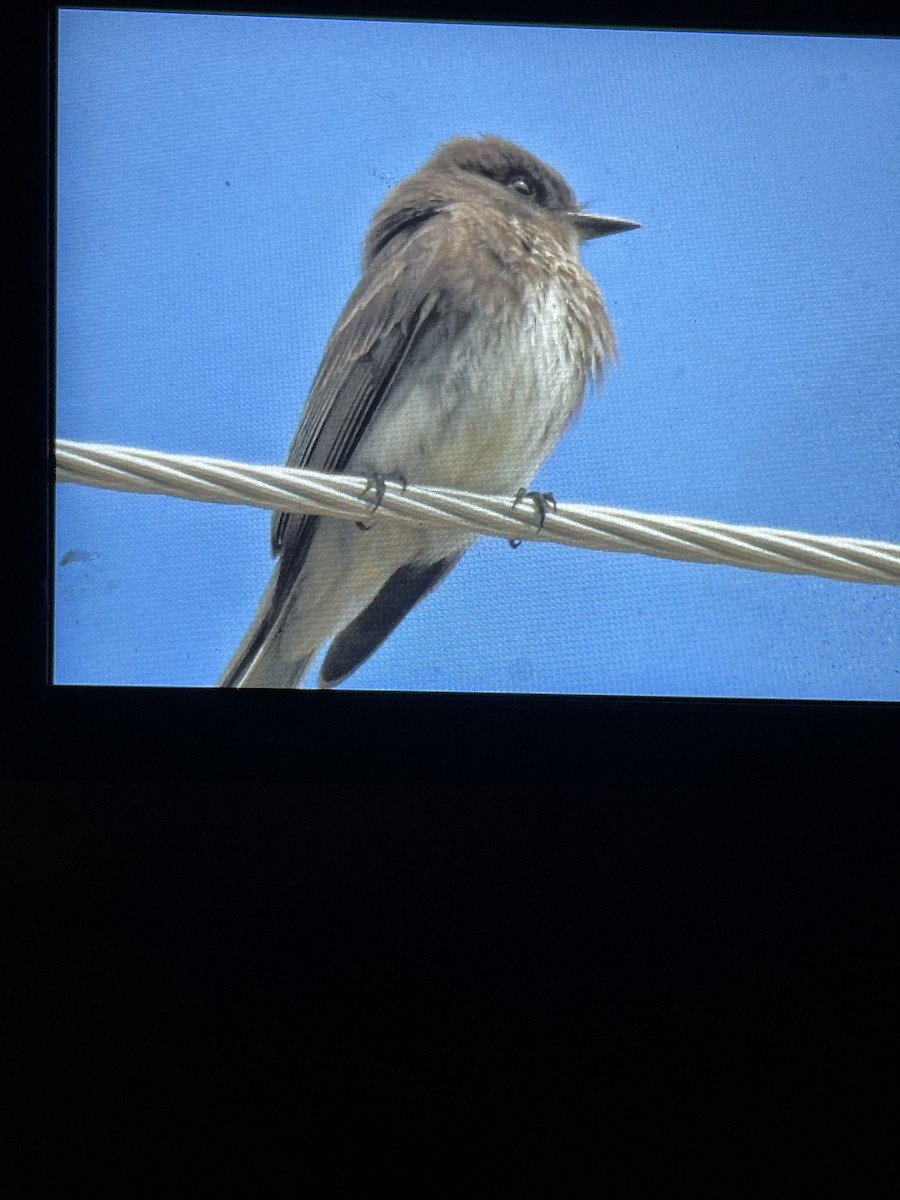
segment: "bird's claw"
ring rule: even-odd
[[[538,531],[544,527],[547,509],[551,506],[555,512],[557,505],[554,494],[550,492],[535,491],[520,487],[517,492],[513,504],[513,509],[524,499],[531,499],[535,506],[538,514]],[[512,549],[518,548],[522,539],[508,539],[508,543]]]
[[[366,484],[360,496],[366,497],[370,491],[375,491],[375,499],[372,510],[372,516],[376,513],[382,502],[388,481],[399,483],[402,495],[406,490],[408,480],[400,473],[391,473],[373,472],[367,479]],[[371,529],[371,525],[361,521],[354,522],[358,528],[364,531]]]

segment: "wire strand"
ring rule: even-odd
[[[425,526],[464,529],[487,536],[559,543],[572,546],[785,573],[806,574],[854,582],[900,585],[900,546],[889,542],[723,523],[699,518],[651,514],[609,507],[559,502],[545,510],[542,528],[536,506],[507,497],[388,482],[374,517],[370,481],[362,477],[242,463],[228,460],[58,439],[56,443],[56,480],[131,492],[162,494],[199,501],[249,505],[280,511],[302,512],[356,521],[393,520]]]

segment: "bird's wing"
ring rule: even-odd
[[[398,225],[366,270],[348,301],[329,340],[287,457],[287,465],[336,472],[344,470],[364,433],[400,375],[415,357],[428,355],[432,338],[455,337],[468,321],[470,309],[462,289],[450,279],[445,266],[450,212],[433,212],[415,215]],[[289,600],[321,519],[316,516],[275,512],[272,524],[272,549],[280,559],[261,609],[221,678],[219,686],[234,686],[261,652]]]
[[[428,353],[428,344],[440,325],[440,337],[455,336],[469,318],[460,302],[449,304],[449,283],[441,268],[441,250],[446,244],[448,214],[438,213],[394,239],[371,264],[350,297],[332,333],[287,457],[286,465],[335,472],[344,471],[367,426],[372,421],[398,377],[414,356]],[[272,551],[282,557],[270,612],[277,612],[291,590],[306,557],[320,518],[300,514],[274,513],[272,529]]]

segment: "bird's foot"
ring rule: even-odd
[[[398,472],[383,473],[379,472],[374,472],[367,476],[367,482],[361,494],[363,498],[373,490],[375,494],[375,499],[371,514],[374,516],[381,504],[386,490],[386,483],[389,481],[398,483],[401,488],[401,493],[405,492],[407,485],[407,479]],[[356,527],[364,531],[371,529],[371,525],[357,520]]]
[[[551,506],[555,512],[557,505],[554,494],[550,492],[535,491],[520,487],[517,492],[513,505],[514,509],[523,499],[529,499],[534,503],[538,516],[538,531],[544,527],[547,509]],[[508,542],[511,548],[516,549],[521,543],[521,539],[509,539]]]

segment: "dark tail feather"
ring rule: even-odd
[[[388,580],[371,603],[333,640],[320,670],[318,682],[320,687],[328,688],[340,683],[361,665],[382,643],[412,608],[445,577],[462,556],[460,552],[428,565],[410,563],[397,570]]]

